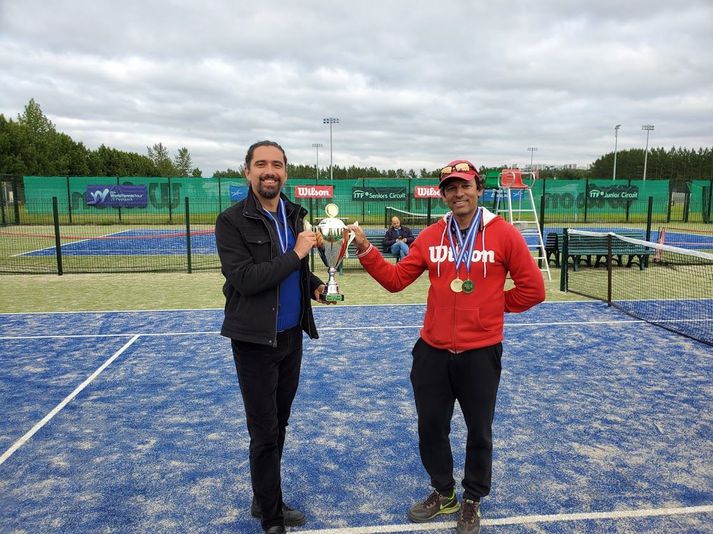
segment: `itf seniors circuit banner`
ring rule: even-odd
[[[126,207],[141,207],[146,208],[148,199],[147,190],[146,185],[88,185],[86,188],[86,202],[88,206],[103,207],[113,207],[117,208]]]
[[[352,187],[352,200],[371,201],[383,201],[406,200],[407,194],[407,187],[368,187]]]

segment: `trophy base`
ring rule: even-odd
[[[327,293],[322,295],[324,301],[327,302],[340,302],[344,300],[344,295],[338,293],[334,294]]]

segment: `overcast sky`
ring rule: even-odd
[[[204,174],[239,166],[250,143],[267,138],[283,144],[291,163],[315,164],[317,142],[321,168],[329,165],[330,135],[324,117],[340,118],[333,128],[333,164],[372,166],[382,169],[433,169],[462,156],[479,165],[529,164],[531,154],[536,164],[588,164],[614,148],[614,125],[619,124],[618,150],[645,147],[643,124],[655,124],[649,146],[713,147],[713,0],[474,1],[440,0],[353,1],[321,0],[277,1],[205,0],[199,1],[0,0],[0,113],[15,119],[32,97],[59,129],[92,149],[101,144],[146,155],[146,147],[162,141],[172,154],[185,145]]]

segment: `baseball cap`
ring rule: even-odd
[[[467,181],[471,181],[475,179],[478,184],[480,184],[480,177],[474,165],[469,160],[454,160],[440,170],[440,180],[439,187],[442,188],[445,186],[447,181],[453,178],[459,178]]]

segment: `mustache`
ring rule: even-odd
[[[264,180],[271,179],[279,182],[281,181],[279,176],[275,174],[270,173],[266,173],[259,176],[259,178],[262,182]]]

